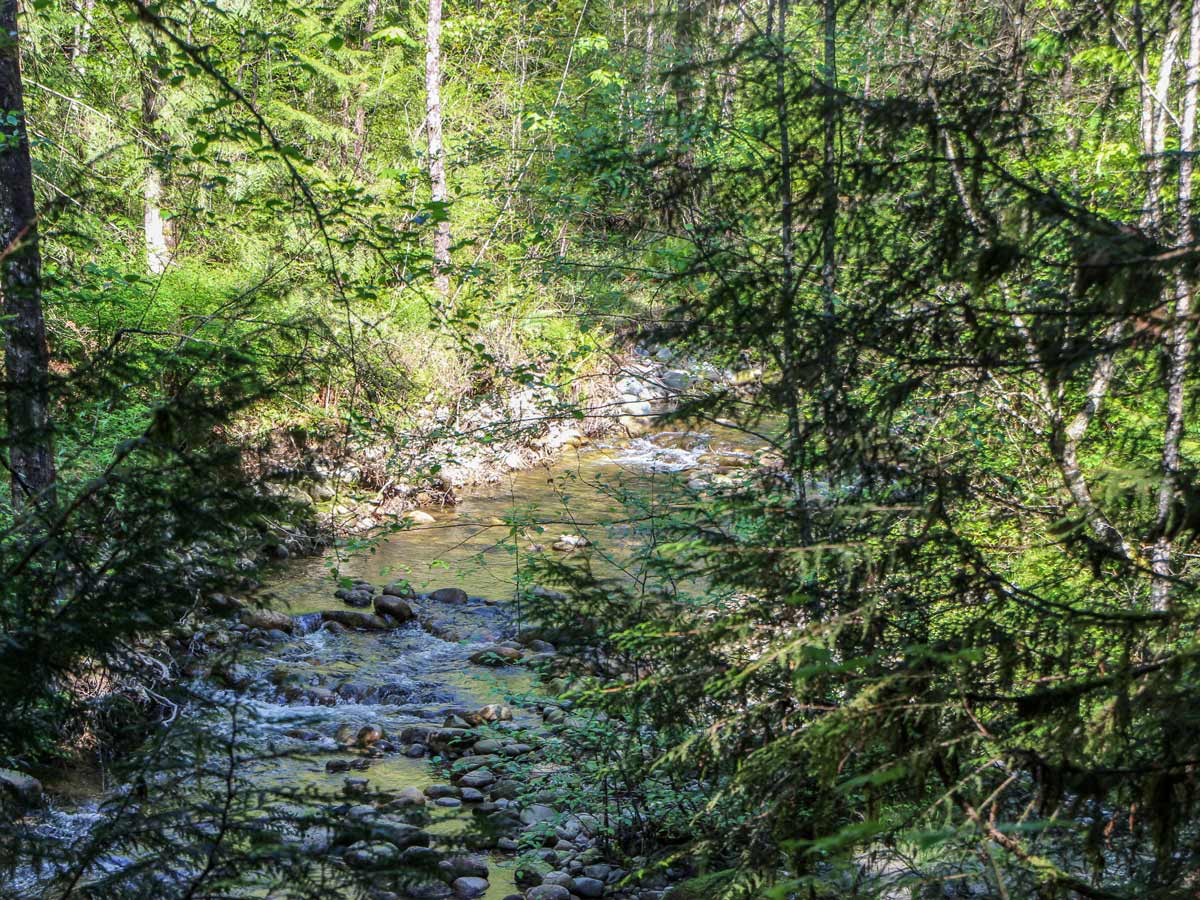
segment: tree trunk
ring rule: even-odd
[[[365,90],[360,87],[360,95],[356,104],[353,126],[354,141],[353,148],[353,161],[356,169],[361,164],[366,148],[366,110],[361,92]],[[365,15],[364,29],[366,34],[362,42],[362,48],[364,52],[370,51],[372,46],[371,35],[374,32],[378,9],[378,0],[368,0]]]
[[[94,0],[85,0],[81,12],[81,20],[75,27],[75,36],[70,55],[72,67],[77,71],[82,70],[82,59],[87,54],[90,42],[91,20],[94,10]]]
[[[832,320],[837,285],[836,252],[836,224],[838,193],[836,145],[837,135],[837,113],[836,0],[823,0],[824,48],[823,158],[822,169],[822,286],[825,313]]]
[[[425,70],[426,106],[426,130],[428,145],[428,160],[431,185],[431,200],[435,203],[446,203],[448,198],[442,125],[440,39],[442,24],[442,0],[429,0]],[[432,268],[435,289],[444,297],[448,296],[449,286],[448,270],[450,265],[450,226],[444,211],[439,211],[433,243],[433,261]]]
[[[1169,599],[1172,549],[1172,511],[1176,501],[1181,459],[1181,443],[1184,431],[1187,370],[1191,349],[1191,315],[1193,288],[1190,272],[1185,268],[1178,277],[1170,328],[1167,332],[1167,407],[1161,463],[1162,473],[1157,505],[1151,566],[1153,576],[1151,599],[1155,609],[1164,609]],[[1189,49],[1186,62],[1183,112],[1180,129],[1178,204],[1178,247],[1189,247],[1195,238],[1192,216],[1194,161],[1197,105],[1200,100],[1200,0],[1193,0],[1190,17]]]
[[[49,411],[49,359],[41,301],[41,267],[29,143],[26,127],[21,72],[16,0],[0,0],[0,28],[5,38],[0,50],[0,105],[16,122],[6,127],[0,157],[0,280],[5,312],[5,376],[8,454],[14,507],[34,503],[52,505],[55,500],[55,469]]]
[[[170,263],[172,254],[169,246],[166,226],[162,211],[163,184],[161,171],[154,159],[150,157],[146,164],[143,186],[144,212],[144,234],[147,268],[150,273],[156,275],[162,274]],[[161,94],[150,75],[144,73],[142,83],[142,114],[143,126],[148,138],[155,145],[150,148],[153,155],[161,141],[157,126],[163,104]]]

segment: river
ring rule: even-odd
[[[564,535],[583,535],[595,546],[573,552],[614,573],[624,565],[640,532],[626,523],[621,491],[635,491],[642,503],[670,502],[669,488],[703,473],[706,478],[750,458],[763,442],[734,429],[717,427],[700,432],[668,431],[570,452],[553,466],[512,472],[503,483],[469,495],[457,506],[431,511],[435,521],[315,557],[289,560],[267,574],[264,587],[297,622],[292,637],[245,650],[239,661],[247,676],[236,690],[202,685],[215,702],[235,706],[255,746],[272,748],[271,758],[241,762],[239,776],[256,787],[336,791],[348,775],[368,778],[371,790],[393,793],[412,787],[422,789],[441,780],[429,760],[394,751],[374,754],[365,771],[328,771],[328,766],[364,759],[363,751],[346,748],[333,739],[339,730],[378,726],[388,737],[400,734],[406,726],[441,721],[446,715],[498,703],[512,705],[517,726],[536,715],[520,707],[519,697],[534,687],[531,674],[522,666],[484,667],[467,661],[480,646],[512,634],[515,579],[523,555],[556,552],[551,546]],[[322,629],[317,612],[344,606],[333,595],[337,574],[379,585],[404,579],[421,595],[443,587],[461,587],[471,598],[464,605],[417,600],[425,612],[436,617],[437,628],[410,624],[385,632]],[[56,800],[38,826],[42,834],[69,842],[81,840],[99,819],[99,798]],[[515,893],[512,855],[491,852],[486,900],[498,900]],[[428,831],[436,837],[462,831],[468,807],[433,807]],[[96,870],[117,868],[129,861],[119,855],[100,854]],[[42,881],[29,875],[16,895],[35,896]]]

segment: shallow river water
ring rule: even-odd
[[[522,554],[557,552],[551,546],[564,535],[584,535],[595,542],[592,563],[616,572],[637,532],[621,523],[628,514],[618,496],[624,489],[635,492],[642,503],[669,502],[670,488],[703,469],[745,461],[763,442],[736,431],[719,428],[702,432],[673,431],[572,451],[553,466],[511,473],[502,484],[471,494],[455,507],[431,511],[435,520],[355,549],[331,551],[322,557],[288,561],[266,577],[266,587],[297,622],[294,636],[245,653],[240,661],[250,675],[249,683],[224,691],[230,701],[236,698],[262,741],[297,751],[294,756],[247,764],[242,774],[265,788],[275,786],[336,788],[348,774],[368,777],[372,790],[392,792],[442,781],[428,760],[393,751],[373,759],[365,772],[329,773],[325,767],[332,759],[360,759],[360,753],[340,748],[333,737],[339,728],[378,725],[390,736],[415,723],[436,724],[449,712],[508,702],[531,688],[531,675],[521,666],[491,668],[470,664],[467,658],[481,646],[511,633],[511,599]],[[462,605],[417,600],[426,614],[435,612],[443,628],[439,638],[415,622],[387,632],[319,629],[319,611],[346,607],[334,597],[335,573],[379,585],[406,579],[420,595],[444,587],[461,587],[472,599]],[[59,802],[40,827],[47,833],[62,832],[65,841],[85,833],[96,816],[95,802]],[[491,887],[485,898],[497,900],[515,892],[511,858],[499,853],[489,857]],[[430,833],[453,833],[462,827],[465,809],[436,809]],[[532,716],[513,703],[517,721]],[[319,701],[304,690],[313,686],[321,692]],[[313,733],[297,741],[297,729]],[[294,686],[289,697],[281,686]]]

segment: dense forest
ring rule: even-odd
[[[895,0],[341,0],[0,0],[0,288],[4,342],[0,516],[0,898],[472,898],[530,900],[1183,898],[1200,896],[1200,458],[1196,328],[1200,257],[1194,196],[1200,98],[1200,0]]]

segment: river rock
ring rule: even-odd
[[[373,839],[385,841],[401,850],[414,846],[429,847],[431,839],[430,835],[425,831],[394,816],[384,815],[376,818],[370,822],[370,834]]]
[[[401,853],[400,858],[401,863],[407,866],[413,866],[423,868],[432,868],[438,866],[441,860],[441,854],[436,850],[426,846],[413,845],[408,847]]]
[[[381,841],[360,841],[348,848],[343,855],[344,862],[350,867],[363,870],[367,870],[387,867],[393,864],[398,856],[398,852],[396,848],[388,843]]]
[[[469,657],[470,661],[477,664],[491,666],[500,666],[522,659],[522,651],[513,648],[494,644],[486,647],[476,652]]]
[[[245,608],[245,603],[238,598],[220,593],[212,593],[207,599],[209,609],[215,612],[221,612],[225,613],[234,612],[239,612]]]
[[[676,392],[686,390],[693,382],[692,376],[687,372],[680,370],[669,370],[662,377],[662,383],[669,389]]]
[[[266,631],[274,629],[288,633],[293,631],[294,623],[291,617],[284,613],[269,609],[246,609],[241,612],[240,617],[241,622],[251,628],[256,628]]]
[[[439,602],[453,604],[464,604],[468,602],[469,598],[468,594],[460,588],[455,587],[439,588],[429,594],[430,599]]]
[[[424,805],[426,801],[426,797],[420,788],[413,786],[406,786],[399,791],[396,796],[388,805],[389,807],[400,808],[417,805]]]
[[[553,871],[543,876],[542,885],[558,885],[565,888],[569,891],[573,891],[575,884],[574,878],[564,871]]]
[[[372,595],[366,591],[358,589],[344,592],[340,599],[349,606],[359,608],[369,608],[372,604]]]
[[[411,585],[406,581],[398,581],[387,584],[382,590],[382,594],[386,596],[398,597],[404,599],[415,599],[416,594]]]
[[[497,780],[495,775],[485,768],[469,772],[458,778],[458,783],[460,787],[469,788],[485,788],[493,784]]]
[[[460,792],[458,788],[454,786],[445,784],[436,784],[428,786],[424,790],[425,796],[431,799],[438,799],[448,797],[458,797]]]
[[[474,856],[457,855],[448,858],[439,863],[439,869],[450,879],[462,877],[474,877],[482,879],[488,878],[489,870],[487,863],[482,857]]]
[[[579,876],[574,879],[574,892],[580,896],[586,898],[598,898],[602,896],[605,889],[605,885],[603,881],[594,878],[583,876]]]
[[[356,736],[356,743],[362,747],[368,747],[384,739],[384,733],[382,728],[377,725],[371,724],[362,727],[358,732]]]
[[[520,819],[523,824],[530,826],[551,821],[557,817],[557,811],[548,806],[540,804],[534,804],[521,811],[520,815]]]
[[[415,509],[404,512],[401,517],[404,520],[409,521],[416,525],[428,525],[436,523],[436,519],[430,514],[424,511]]]
[[[43,790],[41,782],[32,776],[12,769],[0,769],[0,793],[8,800],[20,806],[29,807],[38,805],[41,801]]]
[[[489,704],[475,711],[464,714],[463,718],[472,726],[476,726],[486,723],[492,723],[502,721],[511,721],[513,717],[513,711],[510,707],[500,704]]]
[[[526,900],[571,900],[571,894],[569,890],[563,886],[551,884],[543,884],[529,890],[525,895]]]
[[[404,623],[414,618],[414,611],[407,601],[395,595],[384,594],[374,599],[374,609],[377,614],[390,616],[400,623]]]
[[[464,803],[481,803],[485,799],[483,794],[479,789],[468,787],[462,788],[461,798]]]
[[[334,622],[347,627],[368,630],[389,630],[389,624],[378,615],[357,610],[344,609],[346,610],[327,610],[320,613],[322,620],[328,622]]]
[[[552,548],[557,551],[563,552],[567,552],[586,547],[590,545],[590,541],[586,538],[580,535],[563,534],[552,544]]]
[[[455,896],[467,900],[481,896],[489,890],[490,884],[485,878],[468,876],[457,878],[451,883]]]

